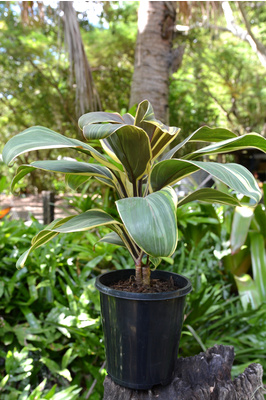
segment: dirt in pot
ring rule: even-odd
[[[179,289],[179,287],[175,285],[174,281],[172,277],[168,280],[155,279],[151,279],[149,287],[137,283],[134,276],[132,275],[129,279],[125,280],[121,280],[117,282],[110,285],[111,288],[113,289],[130,292],[139,293],[157,293],[168,292],[173,291]]]

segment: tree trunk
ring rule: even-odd
[[[262,380],[263,371],[260,364],[251,364],[244,372],[232,381],[231,378],[231,370],[234,358],[234,350],[232,346],[215,345],[213,348],[208,349],[205,353],[201,353],[193,357],[180,358],[174,378],[171,384],[167,386],[157,386],[151,390],[147,391],[138,391],[125,388],[118,385],[113,382],[110,377],[106,377],[104,383],[104,396],[103,400],[199,400],[264,400],[264,392]]]
[[[135,57],[134,72],[131,90],[130,107],[145,99],[149,100],[153,106],[156,118],[167,123],[168,115],[169,74],[172,63],[172,41],[176,16],[176,11],[177,1],[150,1],[144,0],[140,2],[138,16],[138,34],[135,53]]]
[[[91,112],[101,110],[101,106],[100,99],[93,80],[91,69],[85,51],[79,27],[76,11],[74,10],[72,1],[61,1],[60,6],[64,13],[63,19],[64,23],[65,42],[69,53],[70,73],[70,81],[71,85],[75,84],[76,88],[76,112],[78,117],[86,112]]]

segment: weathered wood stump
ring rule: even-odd
[[[205,353],[201,353],[193,357],[179,358],[177,369],[173,381],[167,386],[157,386],[148,391],[128,389],[115,384],[109,376],[106,377],[104,383],[104,396],[103,400],[199,400],[264,400],[264,391],[262,380],[263,371],[261,364],[252,364],[240,375],[232,381],[231,378],[231,370],[234,358],[234,348],[230,346],[215,345],[213,348],[208,349]]]

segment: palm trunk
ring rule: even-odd
[[[88,111],[97,111],[101,109],[100,99],[93,80],[91,69],[85,51],[79,27],[76,11],[74,10],[72,1],[61,1],[60,4],[64,14],[64,23],[65,43],[69,53],[70,71],[70,76],[71,86],[74,82],[76,86],[76,110],[78,117]]]
[[[150,1],[144,0],[140,2],[138,18],[138,34],[135,53],[135,59],[134,72],[131,90],[130,107],[145,99],[149,100],[153,106],[157,118],[167,123],[168,113],[169,74],[172,62],[172,40],[176,15],[176,11],[177,1]]]

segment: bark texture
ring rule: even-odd
[[[172,41],[176,16],[176,11],[177,1],[150,1],[144,0],[140,2],[138,14],[138,35],[136,44],[135,55],[134,71],[131,90],[130,107],[145,99],[149,100],[153,106],[156,118],[167,123],[169,74],[172,69],[172,65],[181,55],[181,60],[184,50],[184,46],[178,51],[172,52]]]
[[[201,353],[193,357],[180,358],[174,378],[170,385],[166,386],[157,386],[148,391],[141,391],[131,390],[120,386],[114,383],[110,377],[106,377],[104,383],[104,396],[103,400],[199,400],[264,400],[264,392],[262,380],[263,371],[260,364],[252,364],[240,375],[232,381],[231,378],[231,370],[234,358],[234,349],[230,346],[215,345],[213,348],[208,349],[205,353]]]
[[[84,46],[79,27],[77,16],[72,1],[61,1],[60,4],[61,8],[64,13],[63,19],[64,23],[64,31],[66,47],[68,48],[70,67],[70,81],[71,85],[76,84],[76,112],[78,117],[86,112],[91,112],[101,110],[101,102],[93,80],[91,68],[86,55]]]

